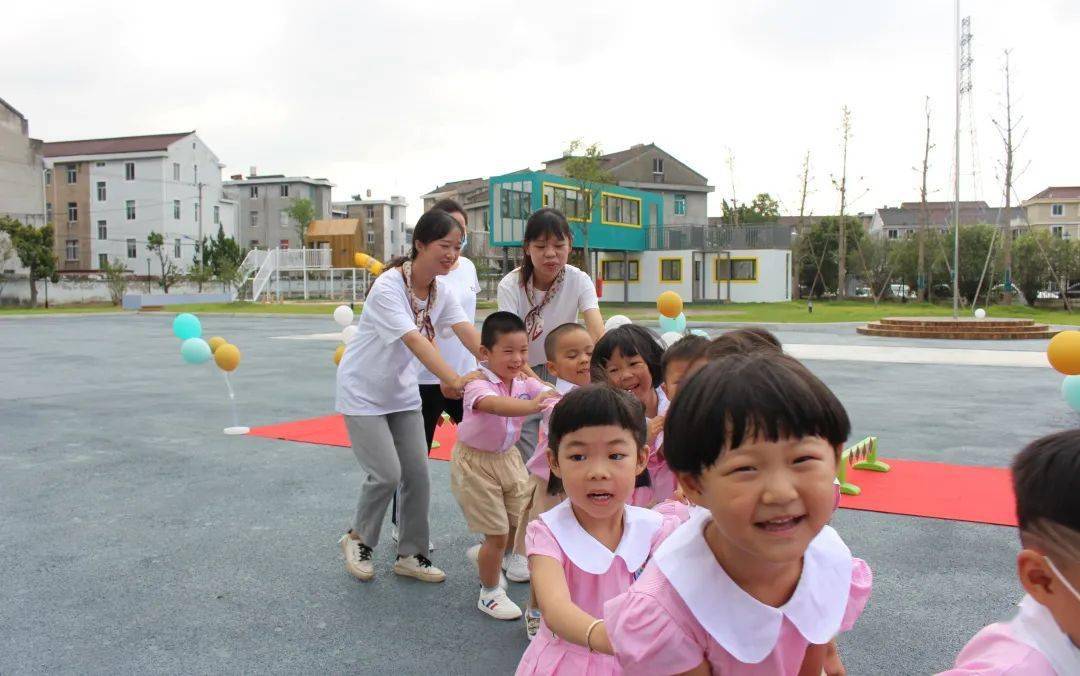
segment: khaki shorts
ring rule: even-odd
[[[533,474],[529,474],[529,499],[523,508],[515,538],[514,552],[525,555],[525,549],[524,542],[527,525],[538,518],[543,513],[553,508],[565,499],[565,494],[561,493],[554,496],[547,494],[547,481]]]
[[[512,527],[517,526],[522,511],[529,499],[528,475],[519,452],[515,446],[500,454],[478,450],[457,442],[452,452],[451,465],[451,489],[464,515],[468,527],[471,531],[486,535],[506,535]]]

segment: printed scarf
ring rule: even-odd
[[[431,320],[430,312],[435,307],[437,288],[436,280],[434,276],[428,286],[428,295],[426,305],[421,305],[421,301],[414,294],[412,282],[412,261],[405,261],[400,268],[409,297],[410,302],[417,328],[424,337],[433,342],[435,337],[435,330]]]
[[[565,265],[542,298],[539,304],[533,305],[532,275],[526,283],[525,288],[525,295],[531,307],[524,319],[527,333],[531,342],[537,339],[543,334],[544,328],[542,312],[546,305],[553,299],[560,289],[565,278],[566,270]]]

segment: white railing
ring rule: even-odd
[[[277,260],[277,267],[282,270],[325,269],[331,267],[331,249],[306,249],[274,249]]]
[[[267,252],[252,281],[252,296],[251,300],[254,302],[258,300],[260,295],[266,287],[276,270],[275,262],[276,264],[278,248]]]

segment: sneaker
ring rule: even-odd
[[[525,618],[526,631],[528,640],[532,641],[538,633],[540,628],[540,621],[542,617],[541,612],[538,608],[527,608],[524,616]]]
[[[375,572],[372,557],[372,549],[358,540],[351,537],[352,532],[351,528],[339,541],[344,554],[347,571],[356,578],[362,581],[370,581],[374,576]]]
[[[434,566],[428,558],[421,554],[407,556],[398,556],[393,566],[393,572],[399,575],[412,577],[425,582],[441,582],[445,580],[445,573],[440,569]]]
[[[522,616],[522,610],[506,594],[505,590],[497,587],[494,591],[486,592],[482,589],[479,598],[477,606],[479,610],[494,618],[502,620],[516,620]]]
[[[466,552],[468,557],[479,572],[478,567],[478,557],[481,546],[479,543],[469,548]],[[508,585],[506,576],[501,571],[500,573],[499,588],[506,589]]]
[[[395,543],[399,543],[399,530],[397,524],[391,524],[391,537]],[[433,542],[429,541],[429,546],[428,551],[432,553],[436,549]]]
[[[514,553],[509,553],[504,555],[502,563],[502,569],[505,573],[506,578],[512,581],[521,583],[530,581],[530,573],[526,557],[520,554]]]

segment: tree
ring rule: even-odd
[[[1020,135],[1020,139],[1014,139],[1014,135],[1018,134],[1018,128],[1023,118],[1018,116],[1014,121],[1011,100],[1011,79],[1009,65],[1009,50],[1005,50],[1003,71],[1005,83],[1004,102],[1004,120],[1000,123],[996,118],[992,120],[1000,135],[1004,148],[1004,159],[998,163],[1004,174],[1005,215],[1003,249],[1003,260],[1005,292],[1004,300],[1005,304],[1011,304],[1012,254],[1011,220],[1010,218],[1013,184],[1022,172],[1016,172],[1015,163],[1015,154],[1026,133]]]
[[[56,260],[53,250],[54,240],[53,227],[49,225],[36,228],[9,217],[0,216],[0,231],[7,234],[22,266],[28,268],[28,276],[30,287],[30,306],[37,307],[37,293],[36,280],[47,279],[55,282],[59,279],[56,266]]]
[[[960,267],[956,277],[960,295],[969,303],[973,301],[994,236],[994,226],[987,224],[975,224],[960,227],[959,235],[960,255]],[[946,250],[947,261],[954,260],[953,247],[955,228],[950,228],[942,245]]]
[[[836,289],[839,263],[838,248],[838,235],[840,227],[840,218],[835,216],[822,217],[803,237],[805,246],[800,246],[803,262],[800,283],[809,287],[811,297],[819,297],[823,294]],[[854,255],[860,239],[865,237],[861,223],[858,218],[848,216],[844,220],[844,228],[849,235],[846,240],[847,253]]]
[[[926,132],[920,192],[920,200],[921,208],[919,229],[917,235],[917,275],[915,280],[918,291],[918,299],[923,302],[929,299],[927,284],[925,253],[926,249],[927,230],[929,225],[929,213],[927,201],[927,181],[930,151],[934,146],[930,143],[931,133],[930,120],[931,114],[929,97],[926,97],[925,113],[926,117]]]
[[[801,277],[802,251],[805,231],[806,201],[808,193],[811,154],[808,150],[804,159],[802,170],[800,176],[801,187],[798,219],[792,244],[792,258],[793,266],[792,275],[795,282],[794,297],[799,299],[801,286],[798,282]],[[816,252],[810,251],[811,257],[818,258]]]
[[[1045,289],[1051,280],[1050,272],[1040,252],[1040,243],[1036,239],[1043,238],[1046,245],[1050,245],[1047,231],[1028,231],[1020,234],[1012,244],[1011,251],[1013,270],[1013,282],[1029,306],[1034,306],[1039,292]],[[1003,250],[1002,256],[1006,255]]]
[[[220,277],[222,266],[227,263],[231,264],[234,268],[238,268],[244,257],[245,253],[234,239],[225,236],[223,228],[220,224],[215,238],[207,242],[205,255],[206,263],[212,270],[214,276]]]
[[[0,232],[0,291],[2,291],[7,279],[4,270],[9,262],[15,255],[15,250],[10,236],[5,232]]]
[[[725,200],[722,201],[722,217],[725,223],[729,223],[734,225],[767,222],[775,222],[779,216],[779,202],[771,197],[769,193],[759,193],[749,205],[744,204],[734,207]]]
[[[838,236],[837,297],[841,299],[845,298],[846,274],[846,257],[848,252],[845,213],[847,193],[847,166],[848,146],[851,136],[851,128],[850,111],[846,105],[842,107],[841,134],[841,143],[842,165],[840,179],[833,178],[833,182],[840,196],[840,204],[838,224]]]
[[[310,199],[306,198],[293,198],[291,205],[287,210],[289,217],[294,220],[299,239],[299,244],[302,249],[305,245],[305,239],[307,230],[310,224],[314,219],[314,206]]]
[[[118,258],[114,258],[111,263],[106,261],[102,268],[105,278],[111,301],[114,306],[120,305],[128,284],[128,272],[123,262]]]
[[[167,295],[170,287],[180,278],[180,269],[168,255],[166,249],[163,234],[152,231],[148,234],[147,241],[147,248],[156,254],[159,259],[161,267],[161,275],[158,283]]]
[[[594,206],[599,202],[600,194],[605,184],[615,184],[615,178],[603,168],[601,159],[603,154],[599,144],[594,143],[586,147],[581,139],[576,139],[570,143],[563,155],[567,158],[564,164],[565,175],[578,189],[580,194],[584,199],[584,214],[577,214],[582,217],[584,268],[587,274],[592,275],[592,264],[589,243],[589,223],[594,212]],[[581,155],[574,154],[583,150]]]
[[[189,281],[196,284],[199,292],[201,293],[203,289],[203,285],[210,282],[214,276],[214,271],[210,266],[197,263],[190,266],[187,276]]]

